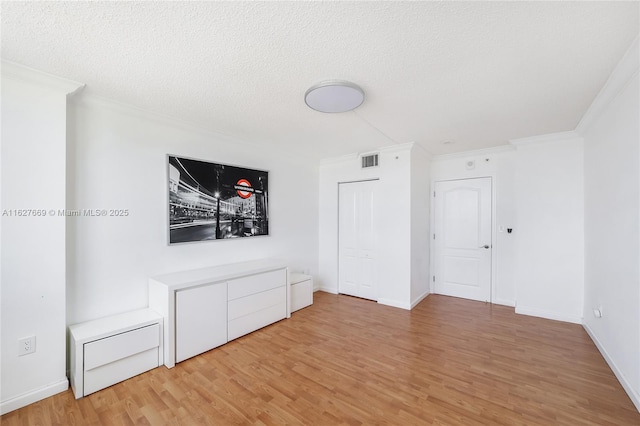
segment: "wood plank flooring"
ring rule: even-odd
[[[76,401],[70,390],[0,417],[1,425],[285,425],[365,425],[382,424],[405,425],[640,425],[640,415],[581,326],[518,315],[510,308],[436,295],[429,296],[411,312],[360,299],[317,292],[313,305],[293,314],[290,318],[167,369],[163,366]]]

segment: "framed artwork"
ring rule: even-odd
[[[168,155],[168,188],[169,244],[261,236],[269,234],[268,196],[268,172],[228,165]]]

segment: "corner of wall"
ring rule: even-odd
[[[634,76],[639,72],[640,66],[640,33],[634,40],[616,66],[606,82],[589,107],[578,124],[575,130],[578,134],[583,135],[589,128],[606,109],[609,105],[625,88]]]
[[[2,66],[2,201],[3,209],[24,213],[2,217],[2,247],[6,248],[1,253],[2,289],[1,312],[2,338],[2,373],[0,391],[0,412],[6,413],[67,389],[65,337],[66,333],[65,308],[66,269],[65,248],[65,219],[61,213],[66,205],[66,129],[67,95],[83,88],[82,84],[37,71],[11,62],[3,61]],[[16,342],[21,338],[33,335],[36,339],[36,351],[19,358]],[[34,307],[30,315],[25,315],[20,306]],[[38,259],[38,267],[34,268],[34,259]]]
[[[640,77],[640,45],[637,37],[603,86],[576,129],[584,137],[585,239],[585,284],[583,307],[584,327],[639,411],[640,407],[640,298],[640,273],[638,266],[640,259],[640,141]],[[598,310],[598,316],[593,315],[594,310]]]
[[[627,376],[623,372],[616,363],[615,360],[607,350],[604,344],[600,341],[595,333],[587,323],[583,323],[583,327],[592,340],[622,386],[639,412],[640,412],[640,392],[634,388]]]
[[[37,70],[14,62],[2,59],[0,70],[3,78],[7,78],[29,84],[64,93],[65,95],[72,94],[84,88],[85,84]]]
[[[430,257],[430,226],[431,220],[430,216],[431,190],[430,185],[431,153],[422,148],[418,145],[414,145],[411,154],[411,164],[410,181],[411,191],[410,195],[411,211],[411,273],[410,310],[430,293],[430,276],[431,272]]]

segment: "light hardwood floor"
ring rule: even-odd
[[[1,417],[1,425],[110,425],[114,424],[188,425],[205,424],[310,425],[418,424],[462,425],[640,425],[640,415],[581,326],[518,315],[511,308],[441,296],[431,295],[411,311],[383,306],[369,301],[317,292],[314,305],[294,313],[292,317],[168,369],[163,366],[76,401],[70,390]]]

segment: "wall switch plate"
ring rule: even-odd
[[[19,339],[18,344],[18,355],[20,356],[32,353],[34,353],[36,349],[36,335]]]

